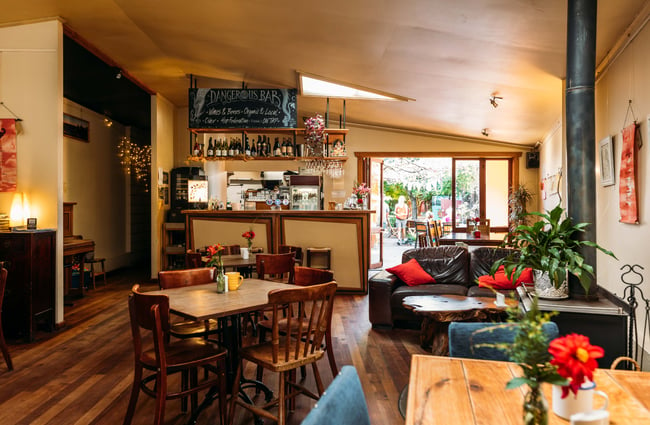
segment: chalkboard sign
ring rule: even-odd
[[[203,128],[296,128],[297,124],[296,97],[297,89],[228,89],[206,88],[190,88],[189,93],[189,127],[198,129]]]

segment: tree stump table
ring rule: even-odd
[[[413,296],[405,297],[403,301],[404,307],[413,311],[417,314],[423,316],[420,339],[421,346],[426,349],[430,346],[433,355],[445,356],[449,354],[448,328],[451,321],[494,321],[501,320],[506,308],[518,306],[518,302],[513,299],[506,299],[505,305],[495,305],[496,299],[488,297],[470,297],[458,295],[430,295],[426,296]]]

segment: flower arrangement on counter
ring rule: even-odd
[[[247,242],[248,249],[251,249],[252,245],[253,242],[251,241],[255,238],[255,234],[253,230],[251,229],[249,229],[249,230],[243,233],[242,236],[244,238],[248,241]]]
[[[357,202],[358,204],[362,204],[364,202],[364,198],[366,198],[370,192],[370,188],[365,183],[357,184],[355,181],[355,186],[352,191],[353,195],[357,197]]]
[[[305,140],[308,147],[310,148],[312,156],[323,156],[323,142],[327,137],[327,133],[325,133],[325,123],[323,117],[319,114],[316,115],[305,120]]]

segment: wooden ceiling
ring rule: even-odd
[[[543,138],[562,114],[562,80],[565,74],[567,1],[561,0],[430,0],[388,1],[369,0],[314,2],[294,0],[195,0],[182,2],[174,0],[22,0],[2,9],[0,25],[58,16],[73,30],[152,90],[159,93],[179,107],[187,105],[188,74],[198,76],[199,87],[296,87],[297,70],[417,99],[413,102],[347,101],[347,121],[529,145]],[[647,0],[599,1],[598,20],[597,63],[601,61],[644,6]],[[297,104],[301,116],[325,111],[325,99],[300,97]],[[330,112],[335,116],[342,112],[342,102],[333,99]],[[503,98],[496,109],[489,100],[492,93]],[[488,138],[480,134],[483,128],[490,129]]]

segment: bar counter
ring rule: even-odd
[[[256,235],[253,241],[253,247],[262,247],[265,253],[277,253],[279,245],[291,245],[301,247],[303,252],[303,265],[306,265],[307,248],[331,248],[331,269],[338,284],[339,292],[363,294],[367,292],[368,271],[370,254],[370,210],[313,211],[291,210],[242,210],[238,211],[218,210],[184,210],[186,221],[186,245],[189,250],[217,244],[246,246],[246,240],[241,236],[243,232],[252,229]]]

